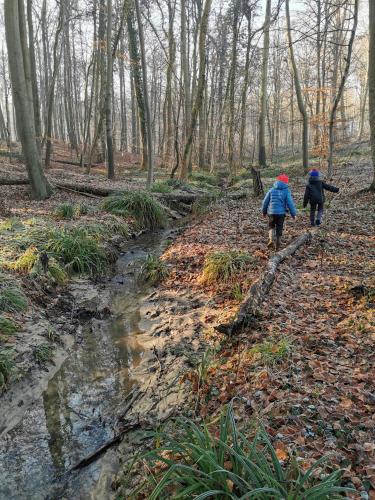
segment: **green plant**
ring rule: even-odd
[[[291,350],[291,342],[286,338],[282,338],[281,340],[273,342],[268,340],[254,346],[250,351],[251,354],[259,354],[261,359],[263,363],[267,365],[271,365],[276,364],[280,362],[288,356]]]
[[[193,172],[190,176],[190,180],[199,183],[208,184],[214,187],[217,183],[217,179],[215,175],[207,172],[201,172],[195,171],[197,172]]]
[[[10,285],[0,289],[0,312],[11,312],[9,313],[20,312],[26,310],[27,306],[27,299],[23,292],[14,284],[10,284]]]
[[[240,283],[235,283],[232,288],[230,293],[232,298],[237,301],[239,301],[239,302],[243,300],[244,294]]]
[[[11,374],[14,368],[13,349],[4,349],[0,351],[0,389],[4,387],[9,380]]]
[[[49,260],[48,267],[48,272],[54,282],[58,285],[64,285],[68,280],[68,275],[66,272],[59,264],[56,260],[52,258],[52,259]]]
[[[8,232],[13,232],[18,230],[23,229],[24,226],[20,220],[14,217],[11,217],[0,224],[0,233],[10,231]]]
[[[153,472],[156,465],[164,464],[164,471],[151,474],[146,484],[148,500],[161,500],[170,498],[202,500],[206,498],[220,499],[297,500],[309,500],[342,498],[342,494],[354,490],[340,486],[342,472],[337,470],[321,479],[315,478],[314,473],[325,461],[324,457],[317,461],[305,472],[301,470],[297,460],[293,457],[286,466],[284,461],[280,461],[268,435],[261,429],[251,443],[237,427],[231,405],[228,406],[220,419],[218,433],[213,432],[206,424],[198,425],[189,419],[181,418],[175,420],[173,429],[154,434],[157,442],[161,442],[162,446],[148,453],[142,458],[146,461],[148,470]]]
[[[235,275],[242,271],[248,263],[252,261],[252,257],[248,253],[240,251],[220,251],[216,252],[212,252],[206,256],[200,282],[208,284],[221,282],[226,283]]]
[[[187,189],[189,188],[189,184],[179,179],[176,179],[172,178],[174,179],[169,179],[166,181],[167,185],[171,186],[174,189]]]
[[[47,339],[51,342],[53,342],[57,340],[58,336],[54,327],[50,324],[48,324],[47,329],[46,335]]]
[[[53,357],[53,347],[47,344],[41,344],[41,345],[34,348],[33,354],[36,361],[41,365],[46,363],[52,361]]]
[[[151,255],[149,255],[146,260],[142,267],[141,271],[141,275],[145,281],[147,281],[153,285],[155,285],[160,282],[167,278],[169,274],[168,266],[158,257]]]
[[[22,272],[30,272],[38,260],[39,256],[38,254],[38,250],[35,246],[31,246],[14,262],[9,264],[9,268]]]
[[[140,227],[153,230],[164,225],[166,221],[166,215],[163,206],[149,194],[141,191],[136,191],[134,192],[126,192],[108,197],[102,204],[102,208],[106,211],[121,216],[134,218],[137,223]]]
[[[0,334],[3,335],[11,335],[14,333],[18,330],[18,326],[11,320],[2,316],[0,316]]]
[[[87,215],[89,212],[89,206],[82,202],[81,202],[77,204],[76,204],[74,208],[75,214],[78,216]]]
[[[164,193],[170,193],[172,190],[172,188],[167,182],[163,181],[158,181],[154,183],[153,184],[150,189],[151,192]]]
[[[72,272],[85,273],[93,275],[102,273],[104,269],[104,264],[107,260],[105,252],[96,240],[88,236],[86,232],[81,228],[74,228],[72,229],[57,229],[51,233],[46,245],[47,251],[52,253],[55,258],[65,264],[66,268]]]
[[[70,219],[74,218],[75,213],[75,209],[73,205],[73,204],[67,202],[59,205],[58,205],[54,211],[54,215],[56,218],[65,219]]]

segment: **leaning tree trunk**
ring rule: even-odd
[[[266,166],[266,154],[265,137],[266,127],[267,105],[267,90],[268,68],[270,37],[269,33],[271,13],[271,0],[267,0],[265,21],[264,28],[264,40],[263,55],[262,70],[261,85],[260,108],[259,122],[258,157],[260,166]]]
[[[371,138],[371,146],[373,165],[374,176],[369,190],[375,191],[375,66],[374,62],[375,58],[375,3],[371,0],[369,3],[369,55],[368,76],[369,98],[369,118]]]
[[[205,84],[206,62],[206,37],[208,25],[208,20],[211,8],[212,0],[206,0],[204,6],[200,23],[199,46],[199,75],[194,104],[192,111],[188,137],[185,145],[180,175],[180,179],[184,180],[187,178],[189,161],[191,153],[194,132],[196,127],[198,114],[202,104]]]
[[[303,169],[306,174],[308,172],[309,164],[309,157],[308,150],[309,134],[308,130],[309,126],[308,116],[303,98],[298,70],[295,59],[294,52],[292,37],[291,32],[291,26],[289,4],[289,0],[286,0],[286,10],[287,32],[291,65],[292,65],[293,74],[298,106],[300,113],[302,117],[303,127],[302,141],[303,161]]]
[[[329,145],[328,168],[328,176],[332,176],[333,172],[333,161],[334,139],[334,126],[337,109],[341,99],[346,81],[348,76],[350,67],[353,45],[355,37],[358,19],[358,10],[359,0],[354,0],[353,24],[349,41],[347,53],[345,59],[346,63],[345,67],[337,94],[334,100],[330,115],[329,122]],[[372,4],[373,0],[368,3]]]
[[[41,200],[49,197],[52,191],[50,186],[43,173],[41,162],[41,156],[38,148],[36,134],[34,116],[34,106],[30,78],[30,56],[25,38],[26,34],[24,19],[24,5],[23,0],[4,0],[4,15],[10,74],[12,85],[13,99],[16,115],[16,123],[18,132],[22,145],[23,152],[30,182],[32,195],[34,199]]]

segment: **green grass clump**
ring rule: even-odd
[[[46,250],[52,254],[57,261],[61,261],[69,272],[74,272],[82,274],[88,274],[95,275],[100,274],[104,271],[104,266],[107,260],[105,252],[96,240],[88,236],[86,232],[81,228],[68,229],[57,229],[51,234],[46,246]]]
[[[173,178],[174,179],[168,179],[166,182],[166,184],[174,189],[187,189],[190,187],[189,184],[182,180]]]
[[[74,208],[75,214],[78,216],[86,215],[88,214],[90,210],[89,206],[82,202],[76,204]]]
[[[20,272],[26,272],[26,273],[30,272],[38,261],[39,257],[38,249],[34,246],[30,246],[17,260],[9,265],[10,268]]]
[[[266,365],[273,365],[278,363],[285,359],[289,355],[291,351],[291,343],[288,339],[284,338],[276,342],[268,341],[264,341],[263,343],[255,345],[250,351],[251,354],[259,354],[262,362]]]
[[[0,233],[9,232],[13,232],[18,230],[23,229],[24,226],[20,220],[14,217],[11,217],[0,224]]]
[[[69,220],[74,218],[75,212],[75,208],[73,204],[67,202],[59,205],[58,205],[54,211],[54,215],[56,218]]]
[[[229,405],[212,431],[207,424],[200,425],[189,419],[181,418],[176,419],[173,426],[155,434],[155,442],[162,443],[160,447],[145,454],[141,459],[146,462],[146,468],[149,472],[148,482],[135,493],[139,494],[141,489],[149,500],[161,500],[170,498],[203,500],[207,498],[240,500],[245,499],[270,500],[309,500],[341,498],[347,492],[356,490],[341,487],[342,472],[338,470],[318,479],[315,474],[325,461],[324,457],[314,463],[307,471],[303,471],[295,457],[289,458],[285,451],[285,460],[279,459],[280,454],[273,446],[269,435],[261,428],[252,441],[248,440],[237,426],[231,405]]]
[[[213,252],[207,255],[205,259],[203,271],[201,277],[201,282],[206,284],[219,283],[226,283],[230,281],[232,277],[239,273],[241,271],[252,261],[252,257],[248,253],[240,251],[220,251],[216,252]]]
[[[42,365],[53,360],[53,352],[54,351],[53,347],[48,344],[40,344],[42,345],[36,347],[33,352],[34,357],[37,362]]]
[[[126,192],[115,195],[109,197],[103,202],[102,207],[105,211],[121,216],[134,218],[139,227],[153,230],[163,226],[166,221],[166,216],[165,211],[161,204],[153,198],[150,194],[139,191],[133,192]]]
[[[153,184],[150,189],[151,192],[164,193],[170,193],[172,190],[172,188],[167,182],[163,181],[158,181],[154,183]]]
[[[0,335],[11,335],[18,331],[18,326],[11,320],[2,316],[0,316]]]
[[[69,278],[67,273],[59,264],[56,260],[52,258],[52,259],[49,260],[48,268],[48,272],[53,281],[58,285],[62,285],[66,284]]]
[[[0,389],[2,389],[7,383],[14,368],[15,363],[13,357],[13,351],[10,349],[4,349],[0,351]]]
[[[193,172],[190,176],[190,180],[199,183],[207,184],[212,186],[216,186],[217,184],[217,177],[213,174],[211,174],[207,172],[200,172],[196,171],[198,172]]]
[[[151,255],[149,255],[146,260],[146,261],[142,267],[141,275],[145,281],[147,281],[153,285],[155,285],[160,282],[167,278],[169,274],[168,266],[158,257]]]
[[[26,310],[28,302],[26,297],[22,291],[14,284],[10,284],[0,288],[0,312],[8,312],[12,313],[19,312]]]

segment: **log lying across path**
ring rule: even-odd
[[[292,255],[302,246],[310,242],[312,236],[309,231],[296,238],[292,243],[269,259],[265,270],[257,281],[251,286],[232,323],[219,325],[215,328],[219,331],[230,335],[236,333],[252,321],[258,314],[260,307],[270,290],[275,279],[278,266],[282,262],[288,257]]]

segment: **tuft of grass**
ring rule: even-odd
[[[53,360],[53,347],[47,344],[40,344],[42,345],[36,347],[33,352],[34,357],[37,362],[41,365],[42,365]]]
[[[30,247],[26,249],[24,253],[13,263],[9,264],[9,268],[13,269],[20,272],[26,272],[26,273],[30,272],[38,261],[39,257],[38,249],[34,246],[30,246]]]
[[[2,316],[0,316],[0,334],[3,335],[11,335],[18,331],[18,326],[11,320]]]
[[[163,429],[154,434],[155,442],[162,445],[142,456],[142,461],[146,463],[149,473],[148,482],[135,493],[139,494],[141,489],[149,500],[160,500],[172,498],[201,500],[208,498],[240,500],[239,499],[277,500],[288,499],[328,499],[341,498],[344,494],[355,490],[341,487],[342,471],[337,470],[321,478],[316,477],[317,469],[326,461],[324,457],[315,462],[306,472],[302,470],[296,458],[289,459],[287,452],[283,460],[277,458],[280,454],[273,446],[270,438],[264,429],[259,430],[254,439],[250,442],[237,426],[231,403],[223,413],[217,426],[212,431],[207,424],[199,425],[190,419],[180,418],[176,419],[172,428]]]
[[[49,260],[48,268],[48,272],[54,282],[58,285],[62,285],[66,284],[69,278],[67,273],[59,264],[56,260],[52,258],[52,259]]]
[[[179,179],[168,179],[166,182],[166,184],[174,189],[187,189],[190,187],[189,184]]]
[[[235,283],[232,288],[230,292],[231,297],[235,300],[239,302],[240,302],[243,300],[244,296],[244,294],[240,283]]]
[[[104,265],[107,260],[105,252],[96,240],[88,236],[86,232],[81,228],[75,228],[71,229],[57,229],[51,234],[46,246],[46,250],[51,253],[57,260],[62,262],[68,271],[83,274],[97,275],[102,273],[104,269]]]
[[[11,217],[0,224],[0,233],[7,232],[13,232],[22,229],[24,227],[21,221],[15,217]]]
[[[151,192],[164,193],[170,193],[172,190],[172,188],[170,184],[165,181],[158,181],[154,183],[153,184],[150,189]]]
[[[54,215],[56,218],[69,220],[74,218],[75,213],[75,209],[74,205],[68,202],[67,202],[59,205],[58,205],[54,211]]]
[[[201,277],[201,283],[209,284],[216,283],[226,283],[230,281],[232,277],[240,272],[252,261],[252,257],[248,253],[240,251],[219,251],[217,252],[213,252],[207,255],[205,259],[203,271]]]
[[[141,270],[141,275],[145,281],[147,281],[153,285],[159,283],[167,278],[169,274],[168,266],[158,257],[151,255],[149,255],[146,260]]]
[[[77,216],[87,215],[89,213],[90,209],[88,205],[82,202],[79,203],[74,206],[74,211]]]
[[[279,363],[287,357],[291,351],[292,344],[288,339],[284,338],[277,342],[267,341],[256,345],[250,350],[250,354],[259,356],[262,362],[266,365],[274,365]]]
[[[13,349],[4,349],[0,351],[0,389],[2,389],[8,382],[15,365],[13,357]]]
[[[28,303],[27,299],[24,293],[14,284],[10,284],[10,285],[0,289],[0,312],[8,312],[12,313],[19,312],[26,310]]]
[[[102,204],[102,208],[106,211],[121,216],[134,218],[139,227],[153,230],[163,226],[166,221],[166,215],[163,206],[148,193],[140,191],[133,192],[126,192],[108,197]]]
[[[216,186],[217,184],[217,177],[213,174],[211,174],[207,172],[203,172],[195,171],[197,172],[193,172],[190,176],[190,180],[199,183],[207,184],[212,186]]]

